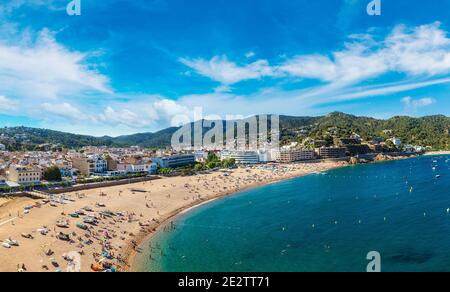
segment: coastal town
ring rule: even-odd
[[[162,228],[173,228],[171,220],[181,212],[209,201],[260,185],[305,175],[317,173],[352,164],[367,163],[371,161],[399,159],[422,153],[427,149],[420,146],[403,145],[399,138],[394,137],[388,141],[375,138],[365,142],[355,133],[349,137],[327,141],[307,139],[304,143],[290,143],[278,149],[205,149],[178,151],[168,148],[156,150],[137,146],[120,148],[96,146],[84,147],[77,149],[66,149],[58,145],[38,145],[34,151],[8,151],[8,145],[15,137],[0,136],[0,237],[3,241],[0,252],[3,262],[0,271],[133,271],[133,259],[140,251],[140,245],[150,236]]]
[[[21,191],[25,189],[62,187],[85,183],[128,178],[132,177],[170,173],[178,169],[204,170],[217,168],[215,164],[204,165],[208,160],[208,155],[213,153],[218,160],[232,162],[239,165],[275,163],[288,163],[329,159],[346,159],[350,157],[363,158],[372,157],[376,154],[392,152],[412,154],[425,152],[427,148],[423,146],[409,145],[404,145],[400,138],[394,137],[386,141],[382,138],[376,136],[369,141],[363,141],[359,135],[355,133],[349,137],[343,138],[335,138],[331,141],[306,139],[302,144],[295,142],[277,149],[262,148],[247,146],[246,149],[231,150],[214,148],[210,149],[189,150],[178,152],[169,148],[156,150],[146,149],[138,146],[122,148],[88,146],[77,150],[64,148],[58,145],[37,145],[37,151],[8,151],[8,144],[14,143],[14,138],[26,139],[26,137],[12,137],[0,136],[0,191],[5,192]]]

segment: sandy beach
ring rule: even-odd
[[[76,264],[79,260],[72,255],[79,255],[81,271],[87,272],[102,268],[110,263],[120,271],[128,271],[140,244],[155,232],[158,227],[183,211],[216,198],[226,196],[241,190],[273,182],[348,165],[346,162],[319,162],[282,165],[261,165],[253,167],[235,169],[227,173],[221,171],[196,176],[164,178],[153,181],[84,191],[79,193],[67,193],[66,197],[72,199],[64,204],[51,204],[27,198],[0,199],[0,242],[9,239],[17,241],[19,245],[8,248],[0,246],[0,256],[2,260],[0,272],[14,272],[19,270],[41,272],[65,271],[69,269],[79,270]],[[96,225],[84,224],[90,229],[84,230],[75,225],[83,222],[83,218],[88,215],[95,219]],[[76,219],[68,215],[83,209],[85,214]],[[67,225],[67,227],[57,227],[57,222],[61,225]],[[26,214],[25,207],[31,208]],[[62,232],[62,239],[57,236]],[[24,235],[31,235],[26,239]]]

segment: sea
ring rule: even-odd
[[[252,189],[203,205],[180,216],[174,222],[173,228],[166,227],[143,245],[143,251],[136,259],[134,265],[135,271],[206,272],[366,272],[374,258],[367,256],[375,252],[380,270],[386,272],[419,271],[450,271],[450,156],[426,156],[410,159],[346,167],[293,179]]]

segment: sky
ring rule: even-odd
[[[421,116],[439,114],[450,115],[450,1],[381,0],[381,16],[369,16],[366,9],[370,0],[119,0],[81,0],[81,16],[69,16],[65,9],[71,0],[0,0],[0,126],[29,126],[97,136],[115,136],[143,132],[151,132],[198,118],[233,118],[259,114],[277,114],[301,116],[317,116],[336,111],[385,119],[397,115]]]

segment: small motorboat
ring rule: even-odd
[[[9,249],[11,248],[11,245],[7,244],[9,243],[3,242],[2,245],[2,247]]]
[[[50,204],[51,207],[58,207],[58,205],[56,203],[52,202]]]
[[[67,234],[65,234],[61,232],[56,236],[59,240],[66,241],[70,241],[70,236]]]
[[[34,238],[31,234],[23,233],[22,232],[21,236],[26,239],[34,239]]]
[[[37,232],[41,234],[42,235],[47,235],[49,231],[47,228],[39,228],[41,229],[37,229]]]
[[[9,239],[4,240],[4,244],[5,243],[11,246],[15,246],[18,247],[19,245],[18,241],[14,240],[13,240],[9,238]]]
[[[60,220],[58,220],[56,224],[57,227],[63,228],[67,228],[69,227],[69,223],[66,221],[62,219]]]
[[[83,210],[78,210],[80,211],[77,211],[74,213],[80,216],[82,216],[86,214]]]
[[[441,175],[436,175],[435,178],[437,179],[441,178]]]
[[[106,205],[102,203],[96,203],[96,207],[101,208],[107,207],[106,206]]]
[[[96,219],[92,217],[85,217],[83,220],[84,223],[94,225],[97,223]]]
[[[80,223],[77,223],[76,226],[81,229],[84,230],[88,230],[88,226],[84,224]]]
[[[82,209],[88,212],[93,212],[93,209],[88,206],[87,206]]]
[[[71,217],[74,218],[79,218],[79,214],[77,213],[72,213],[68,215]]]

